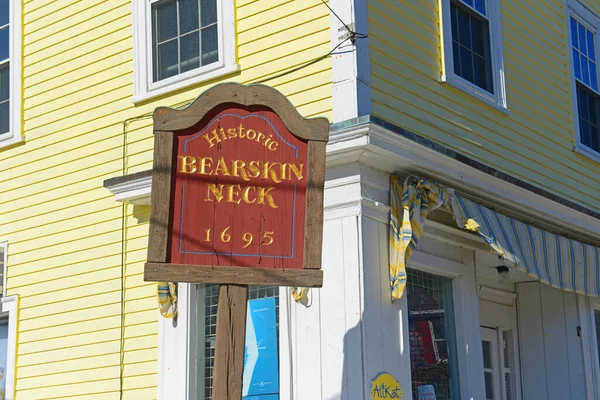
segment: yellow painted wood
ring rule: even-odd
[[[411,1],[368,0],[369,42],[371,49],[371,89],[373,114],[451,148],[462,154],[589,208],[600,210],[600,163],[572,151],[575,142],[569,64],[570,52],[566,36],[566,14],[564,2],[544,2],[508,0],[501,1],[504,60],[509,115],[505,114],[448,84],[440,83],[441,65],[438,57],[441,47],[441,34],[430,20],[440,25],[438,2],[428,2],[433,8],[420,7],[418,13]]]
[[[10,241],[7,293],[21,296],[16,378],[18,399],[62,398],[81,399],[112,399],[118,397],[121,326],[121,285],[124,272],[125,330],[123,399],[151,399],[156,397],[159,316],[156,303],[156,284],[143,282],[143,267],[146,260],[149,208],[126,206],[124,225],[121,206],[103,186],[103,180],[123,174],[123,149],[126,155],[125,174],[151,168],[153,140],[151,114],[155,107],[186,104],[219,80],[182,89],[155,100],[133,105],[133,54],[131,1],[100,1],[53,0],[23,2],[23,110],[25,145],[0,150],[0,241]],[[302,65],[331,50],[329,10],[318,0],[237,0],[236,5],[239,72],[222,79],[250,84]],[[331,116],[331,61],[327,59],[268,82],[287,95],[305,116]],[[436,22],[422,15],[418,21],[430,28]],[[125,248],[125,267],[123,271],[121,249]]]

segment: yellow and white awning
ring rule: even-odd
[[[600,248],[592,246],[551,233],[513,219],[461,197],[452,190],[432,181],[412,176],[407,178],[402,182],[399,177],[392,176],[391,183],[390,242],[390,283],[392,291],[392,300],[401,298],[406,284],[406,263],[422,234],[424,223],[428,213],[442,206],[447,207],[453,214],[458,227],[475,232],[485,240],[489,246],[490,251],[496,254],[506,266],[515,268],[547,284],[560,289],[591,296],[600,296]]]

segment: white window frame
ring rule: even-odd
[[[581,134],[579,124],[579,114],[577,94],[577,89],[572,51],[571,23],[570,18],[572,17],[582,24],[593,33],[595,44],[594,48],[596,53],[597,61],[597,78],[600,86],[600,39],[599,35],[600,29],[600,18],[577,1],[567,0],[567,17],[566,26],[568,45],[568,55],[571,80],[572,104],[575,139],[575,145],[573,150],[600,163],[600,153],[585,145],[581,141]]]
[[[587,297],[582,295],[577,295],[577,301],[578,306],[582,339],[582,350],[584,361],[584,367],[587,398],[600,400],[600,359],[598,351],[597,338],[598,333],[596,330],[594,310],[600,311],[600,298]]]
[[[10,111],[9,132],[0,135],[0,148],[10,146],[23,141],[22,131],[21,110],[22,106],[21,95],[21,49],[22,45],[21,32],[21,12],[22,2],[15,0],[9,0],[9,11],[10,15],[9,20],[9,60],[10,90],[9,94],[10,102]]]
[[[482,373],[483,369],[483,360],[479,314],[479,300],[474,267],[465,265],[425,253],[414,250],[408,263],[408,268],[418,270],[452,279],[452,283],[456,341],[458,361],[459,379],[461,398],[468,399],[478,399],[485,398],[484,378]],[[406,349],[410,349],[408,326],[408,317],[407,300],[401,303],[403,318],[403,344]],[[410,386],[405,389],[404,398],[412,398],[412,390]]]
[[[165,0],[133,0],[133,6],[134,79],[134,95],[132,101],[137,103],[203,82],[238,71],[239,67],[236,63],[234,4],[233,0],[217,0],[218,46],[219,61],[153,83],[153,76],[152,15],[152,4]]]
[[[158,312],[159,323],[158,352],[158,400],[180,400],[195,399],[195,393],[196,389],[193,383],[195,371],[191,364],[195,358],[195,354],[193,350],[194,342],[193,332],[196,322],[196,297],[201,295],[202,288],[194,284],[178,283],[178,317],[176,321],[162,317]],[[290,351],[288,310],[291,299],[286,288],[279,288],[279,355],[280,399],[290,398]]]
[[[441,0],[441,11],[443,51],[443,60],[441,81],[447,83],[460,90],[470,95],[503,112],[508,114],[504,70],[504,65],[502,45],[502,35],[500,5],[500,0],[485,0],[485,4],[488,15],[484,17],[489,20],[490,47],[492,75],[494,94],[487,91],[459,76],[454,71],[452,40],[451,11],[450,6],[451,0]],[[478,12],[473,9],[473,12]]]
[[[8,318],[8,331],[7,354],[5,377],[5,398],[8,400],[14,399],[16,386],[15,383],[15,365],[17,346],[17,312],[19,300],[18,295],[6,296],[6,280],[8,265],[8,241],[0,242],[0,248],[2,248],[3,265],[2,272],[4,285],[2,295],[0,298],[0,318]]]

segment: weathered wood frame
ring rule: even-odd
[[[185,109],[180,110],[164,107],[157,108],[154,113],[154,132],[155,136],[151,202],[151,212],[148,253],[143,280],[202,283],[239,284],[265,284],[279,286],[321,287],[323,278],[321,267],[323,224],[323,192],[325,173],[325,149],[329,134],[329,121],[325,118],[304,119],[288,99],[275,89],[264,85],[243,85],[235,83],[224,83],[207,90]],[[279,116],[286,127],[293,135],[308,141],[307,170],[306,215],[304,235],[304,269],[293,269],[253,268],[233,266],[224,267],[208,265],[177,265],[168,263],[170,226],[171,222],[172,174],[176,132],[192,127],[202,120],[212,109],[226,103],[244,106],[262,106],[270,108]]]

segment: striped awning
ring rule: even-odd
[[[470,201],[454,193],[452,189],[444,187],[433,181],[411,176],[402,181],[398,177],[392,176],[391,183],[390,242],[390,281],[393,300],[401,298],[406,282],[406,273],[405,266],[422,233],[424,224],[428,213],[442,206],[448,208],[453,214],[458,227],[475,232],[487,242],[490,252],[497,254],[504,265],[515,268],[547,284],[560,289],[591,296],[600,296],[600,249],[526,224]]]

